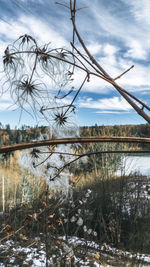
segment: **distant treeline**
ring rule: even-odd
[[[0,146],[4,145],[8,145],[20,143],[25,142],[29,142],[32,140],[37,140],[41,134],[45,134],[47,130],[47,128],[46,126],[42,126],[38,127],[39,126],[33,127],[32,127],[24,125],[19,129],[15,128],[16,129],[11,129],[9,124],[8,124],[4,126],[0,123]]]
[[[138,137],[150,137],[150,124],[131,125],[123,125],[105,126],[98,126],[97,124],[94,126],[89,126],[81,127],[80,132],[81,136],[128,136],[133,137],[131,136]]]
[[[148,124],[132,125],[124,125],[104,126],[98,126],[96,123],[95,126],[84,126],[80,127],[80,135],[83,136],[129,136],[146,137],[150,137],[150,125]],[[41,134],[45,134],[48,130],[49,129],[45,126],[38,126],[32,127],[24,125],[20,128],[11,129],[9,123],[4,126],[0,123],[0,145],[8,145],[15,144],[23,142],[28,142],[32,140],[37,140]]]
[[[83,136],[124,136],[133,137],[131,136],[137,137],[141,137],[150,138],[150,124],[131,125],[123,125],[105,126],[98,126],[97,124],[94,126],[89,126],[81,127],[80,131],[80,135]],[[140,147],[143,149],[145,148],[150,149],[150,145],[148,144],[142,144],[140,145],[133,145],[139,147]]]

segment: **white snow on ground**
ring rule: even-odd
[[[28,266],[39,267],[45,267],[46,265],[46,254],[44,250],[44,244],[40,243],[40,247],[36,248],[28,247],[27,249],[26,247],[16,246],[16,243],[11,240],[7,240],[4,244],[0,244],[0,252],[3,251],[8,252],[9,249],[11,249],[11,254],[8,255],[9,259],[9,263],[13,265],[10,266],[20,266],[15,264],[14,265],[15,260],[18,256],[20,252],[24,252],[25,256],[23,264],[28,264]],[[131,260],[132,258],[141,260],[142,262],[142,267],[146,266],[150,266],[150,255],[141,254],[137,253],[138,254],[132,254],[129,252],[120,250],[112,247],[106,244],[104,244],[100,246],[96,243],[93,241],[87,241],[83,239],[79,239],[76,237],[71,237],[68,239],[68,243],[67,247],[71,249],[71,251],[75,251],[73,249],[79,245],[81,246],[86,244],[87,245],[89,250],[92,249],[89,255],[93,256],[94,254],[98,252],[100,256],[102,252],[103,253],[110,253],[115,257],[122,257],[126,259],[127,260]],[[77,257],[74,254],[74,260],[75,267],[77,262],[80,262],[80,266],[84,267],[86,266],[90,266],[87,258],[84,259]],[[92,266],[99,267],[110,267],[113,266],[108,264],[103,265],[102,263],[98,263],[97,261],[94,261]],[[53,259],[51,258],[48,262],[49,264],[53,264]],[[1,262],[0,267],[5,267],[6,265]],[[65,240],[65,238],[60,238],[61,240]],[[0,260],[2,261],[1,257]],[[54,265],[49,265],[52,266]]]

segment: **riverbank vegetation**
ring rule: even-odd
[[[14,244],[29,247],[33,242],[35,247],[39,246],[39,241],[43,243],[46,241],[45,253],[49,259],[54,254],[59,257],[65,243],[59,237],[67,239],[74,236],[79,240],[84,239],[81,258],[84,258],[84,249],[88,250],[87,242],[94,241],[101,246],[105,247],[105,253],[110,254],[107,250],[109,246],[117,248],[123,251],[128,251],[132,254],[143,253],[149,253],[150,235],[149,220],[150,222],[150,193],[149,178],[138,173],[135,173],[128,176],[122,175],[120,177],[116,176],[116,170],[122,166],[121,154],[104,154],[92,155],[72,164],[69,169],[72,174],[72,179],[73,191],[68,192],[68,197],[62,200],[57,192],[52,191],[47,186],[44,179],[35,176],[27,169],[22,172],[22,168],[18,165],[18,159],[21,152],[16,152],[8,156],[1,158],[1,178],[0,185],[2,196],[0,204],[1,212],[0,238],[2,243],[9,239],[13,240]],[[137,126],[106,126],[81,127],[81,136],[92,135],[114,135],[116,130],[117,135],[122,135],[126,128],[127,134],[124,135],[135,136],[135,131],[139,128],[141,132],[141,125]],[[120,146],[120,149],[127,147],[127,144],[85,144],[77,149],[81,152],[96,151],[112,149],[116,150],[116,146]],[[13,130],[13,133],[20,131],[24,137],[28,133],[33,134],[32,129],[28,128],[27,129]],[[99,251],[97,262],[102,263],[107,262],[108,258],[106,256],[100,260],[103,251]],[[7,263],[7,257],[6,252],[2,248],[0,261]],[[149,126],[143,125],[143,132],[147,133]],[[40,137],[40,128],[35,128],[33,132],[38,132]],[[79,247],[75,249],[77,257],[79,254]],[[19,262],[23,265],[23,258],[19,257]],[[136,266],[141,263],[134,259]],[[9,130],[3,129],[3,133]],[[95,256],[91,256],[94,262]],[[139,148],[134,145],[134,149]],[[46,132],[46,128],[42,128]]]

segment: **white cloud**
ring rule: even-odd
[[[117,9],[112,13],[113,5],[111,9],[111,1],[110,4],[110,8],[105,7],[98,1],[96,1],[96,4],[91,5],[91,10],[94,18],[93,21],[95,28],[99,28],[103,30],[103,37],[108,39],[114,38],[120,42],[121,41],[131,54],[129,55],[139,59],[141,55],[141,59],[148,57],[149,50],[150,44],[150,39],[146,37],[150,35],[150,27],[149,29],[150,21],[149,11],[150,9],[150,0],[132,0],[134,1],[126,0],[126,1],[122,0],[117,2],[118,6],[120,6],[122,1],[126,7],[120,11],[118,17]],[[101,36],[101,30],[96,32],[97,38]]]
[[[39,41],[39,45],[46,44],[44,43],[52,42],[52,48],[57,47],[62,47],[67,46],[68,42],[66,40],[61,34],[61,33],[56,31],[45,23],[40,20],[41,19],[37,20],[36,18],[28,16],[20,16],[17,21],[11,20],[10,21],[11,25],[5,22],[1,22],[0,33],[0,38],[2,39],[0,43],[0,56],[2,57],[6,48],[8,44],[12,43],[22,35],[27,34],[31,35]],[[1,99],[1,105],[0,110],[6,109],[9,105],[8,103],[4,102],[5,95],[5,93]],[[48,86],[52,85],[52,84],[49,79],[44,75],[43,80]],[[7,99],[11,104],[11,97],[6,94],[7,95]],[[1,80],[0,79],[1,89],[2,87],[3,81]],[[0,67],[2,72],[2,68],[3,64],[1,62]],[[4,37],[5,35],[5,41],[3,41]],[[3,76],[1,72],[0,76]],[[57,88],[52,88],[55,89]]]
[[[137,22],[139,21],[142,25],[146,25],[144,24],[150,25],[150,1],[148,0],[131,0],[133,1],[129,0],[126,0],[126,1],[131,8],[132,13],[134,16]]]
[[[37,38],[41,44],[49,43],[50,42],[52,43],[52,47],[63,47],[68,45],[68,43],[65,38],[61,35],[61,32],[51,27],[47,24],[43,22],[39,19],[37,20],[36,18],[23,16],[19,18],[19,24],[21,21],[21,24],[30,29],[30,34],[31,34]]]
[[[60,33],[56,31],[45,23],[39,20],[38,21],[33,17],[26,16],[22,16],[16,21],[11,21],[12,26],[4,22],[1,23],[0,34],[5,35],[9,33],[8,37],[13,41],[21,35],[25,33],[30,34],[38,38],[40,44],[51,41],[53,47],[57,46],[60,47],[69,45],[67,41]],[[126,59],[126,60],[116,55],[116,54],[120,47],[106,43],[101,44],[92,42],[87,46],[92,54],[98,55],[99,52],[102,56],[98,60],[104,69],[114,78],[120,74],[132,65],[133,65],[133,61]],[[117,81],[118,83],[127,89],[133,87],[133,92],[138,86],[138,91],[140,86],[149,86],[150,82],[149,71],[149,67],[137,64],[133,70],[132,70]],[[90,82],[85,84],[82,91],[93,92],[106,93],[110,92],[115,89],[109,84],[105,81],[95,76],[90,76]],[[146,56],[140,46],[136,45],[139,42],[132,42],[134,49],[130,49],[127,53],[133,56],[141,57],[143,52],[144,57]],[[76,71],[75,79],[72,85],[74,85],[77,90],[82,82],[84,78],[84,74],[80,71]],[[4,53],[3,52],[8,44],[2,41],[0,43],[0,53]],[[48,78],[44,77],[44,81],[49,84]]]
[[[3,34],[7,40],[12,40],[14,41],[22,35],[27,34],[31,35],[35,38],[37,38],[40,43],[43,44],[51,42],[52,46],[61,47],[68,45],[68,43],[64,37],[62,36],[60,31],[55,31],[57,30],[53,28],[39,19],[29,16],[22,15],[16,21],[12,20],[10,20],[10,25],[4,22],[1,22],[0,33],[1,37]]]
[[[27,24],[28,19],[26,17],[26,25],[23,25],[20,20],[16,21],[12,20],[8,21],[11,23],[9,24],[5,22],[1,22],[0,33],[0,37],[1,35],[5,36],[6,41],[11,40],[15,41],[17,38],[26,33],[26,34],[30,34],[30,30],[28,26],[28,22]]]
[[[82,100],[80,99],[78,103],[79,103],[79,107],[84,108],[96,109],[105,110],[119,110],[128,111],[132,109],[132,108],[126,101],[126,100],[121,97],[113,97],[111,98],[107,98],[99,99],[95,100],[91,98],[89,98]]]
[[[104,44],[103,45],[103,50],[105,55],[107,56],[111,56],[115,55],[118,50],[118,47],[113,45],[111,45],[108,43]]]
[[[18,107],[14,104],[14,100],[13,102],[12,97],[8,91],[3,94],[1,94],[0,101],[0,111],[9,110],[14,110]]]
[[[4,102],[0,102],[0,111],[4,111],[8,110],[8,109],[10,105],[9,104]]]
[[[109,111],[106,110],[102,111],[98,111],[94,113],[101,114],[126,114],[130,112],[126,111],[128,112],[124,111],[126,112],[122,111]]]
[[[102,45],[96,42],[97,43],[94,42],[92,42],[88,45],[87,46],[88,49],[92,55],[96,55],[96,54],[100,53],[102,46]]]
[[[125,53],[125,57],[130,57],[132,58],[145,60],[147,57],[147,53],[145,49],[143,48],[141,43],[137,40],[132,40],[130,43],[130,49],[127,49],[129,50]]]
[[[92,55],[95,55],[98,59],[98,61],[110,75],[114,78],[134,64],[134,59],[142,59],[146,60],[149,52],[150,40],[147,36],[149,36],[150,32],[148,25],[150,25],[150,15],[149,17],[150,1],[142,0],[142,6],[141,4],[141,0],[121,0],[124,2],[128,3],[130,8],[125,15],[129,15],[131,19],[131,10],[137,22],[137,26],[132,19],[128,21],[128,17],[121,17],[114,13],[110,12],[111,9],[104,9],[100,4],[101,1],[95,1],[90,7],[91,16],[93,15],[93,24],[88,28],[85,21],[83,27],[87,34],[89,32],[96,36],[96,42],[92,41],[92,35],[89,34],[88,39],[88,48]],[[0,41],[0,54],[6,48],[7,42],[13,41],[23,34],[27,33],[36,37],[41,44],[51,42],[52,47],[58,46],[56,47],[68,46],[68,32],[61,31],[61,27],[55,28],[50,25],[39,18],[29,16],[21,15],[16,21],[10,20],[11,25],[1,21],[0,35],[6,38],[6,41]],[[136,63],[135,68],[130,71],[117,81],[117,82],[128,91],[129,87],[131,91],[141,90],[145,91],[145,87],[150,86],[149,66]],[[79,101],[79,107],[86,107],[95,109],[112,110],[130,110],[131,108],[127,102],[121,97],[99,99],[96,101],[93,99],[89,99],[85,101]],[[103,94],[110,92],[111,97],[111,90],[116,90],[109,84],[103,80],[95,76],[90,76],[90,82],[85,84],[82,91],[91,92],[97,92]],[[74,85],[77,90],[84,79],[84,74],[80,71],[76,71],[75,79],[72,85]],[[123,42],[126,49],[123,56],[130,57],[125,59],[118,53],[121,48],[118,43],[110,44],[110,37],[116,38],[116,40]],[[100,39],[102,33],[101,28],[106,35],[106,39]],[[44,76],[44,81],[49,84],[48,79]],[[3,107],[7,104],[3,101],[2,106]],[[78,24],[80,24],[80,15],[79,17]],[[56,20],[56,25],[59,24]]]
[[[129,89],[134,92],[135,91],[145,91],[147,87],[147,90],[149,90],[150,86],[150,82],[149,69],[150,69],[149,65],[144,65],[144,66],[140,64],[135,64],[134,68],[132,69],[118,80],[117,82],[123,87],[128,90]],[[125,66],[124,67],[123,69],[125,70],[130,67],[131,66],[133,62],[130,62],[130,60],[127,68],[127,66],[124,60],[121,59],[119,62],[121,67]]]

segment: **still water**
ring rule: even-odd
[[[139,172],[143,175],[150,176],[150,155],[145,155],[141,156],[142,155],[138,156],[126,156],[122,158],[122,165],[121,169],[117,171],[117,175],[123,174],[128,175],[135,172]]]

